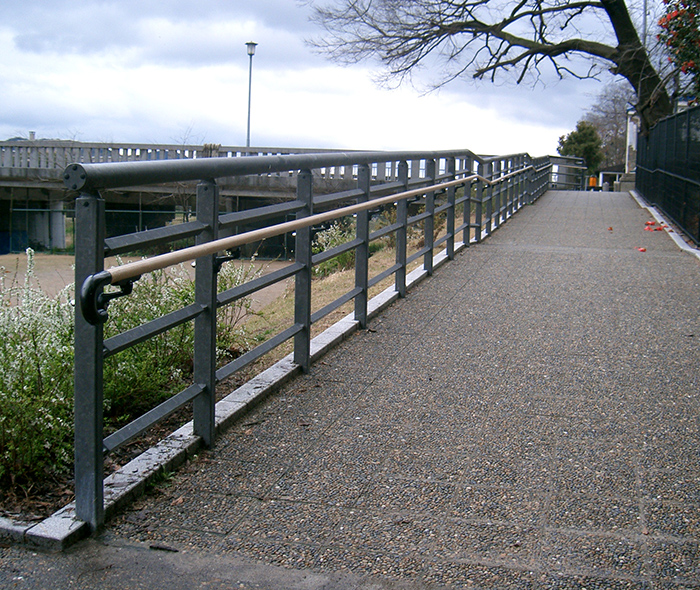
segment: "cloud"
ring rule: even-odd
[[[66,0],[27,0],[4,3],[0,11],[0,138],[36,131],[39,137],[73,138],[88,141],[155,143],[210,142],[234,145],[245,144],[249,61],[244,43],[251,40],[259,43],[253,62],[251,137],[253,145],[300,147],[371,149],[441,149],[464,148],[490,153],[528,151],[536,155],[555,151],[558,136],[571,130],[591,102],[595,87],[567,81],[545,88],[494,86],[490,84],[457,83],[427,94],[408,85],[389,92],[371,82],[377,73],[370,64],[341,68],[314,54],[303,42],[316,32],[308,20],[308,9],[290,0],[172,0],[168,2],[89,0],[77,3]]]

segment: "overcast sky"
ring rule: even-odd
[[[304,41],[320,32],[309,20],[310,9],[291,0],[1,0],[0,15],[0,140],[36,132],[37,137],[125,143],[217,143],[228,146],[245,145],[246,135],[249,61],[244,43],[252,41],[259,43],[253,62],[251,141],[252,146],[405,150],[466,148],[478,153],[502,154],[526,151],[533,156],[556,153],[558,136],[571,131],[602,89],[603,83],[570,80],[539,87],[459,83],[428,95],[409,86],[394,90],[381,89],[372,81],[378,67],[370,63],[342,68],[315,54]]]

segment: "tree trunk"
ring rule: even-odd
[[[640,117],[642,134],[646,134],[653,125],[662,118],[672,114],[673,106],[665,87],[658,73],[651,63],[646,49],[642,44],[623,0],[600,0],[609,17],[618,41],[617,56],[613,61],[617,64],[614,72],[626,78],[635,90],[637,97],[637,111]]]

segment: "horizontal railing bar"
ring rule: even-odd
[[[356,287],[342,296],[322,308],[311,314],[311,323],[313,324],[344,304],[353,299],[363,291],[360,287]]]
[[[222,367],[216,371],[216,381],[220,382],[240,369],[255,361],[292,337],[303,329],[302,324],[294,324],[294,325],[279,333],[260,345],[242,355],[233,361]]]
[[[286,279],[294,275],[302,269],[303,265],[298,262],[294,262],[285,267],[269,273],[228,290],[222,292],[217,295],[217,307],[221,307],[229,304],[238,299],[245,297],[276,283]]]
[[[191,181],[243,175],[266,174],[295,170],[312,169],[398,161],[421,160],[428,158],[474,155],[467,151],[426,152],[404,152],[329,152],[323,153],[262,156],[251,156],[239,158],[218,157],[198,159],[70,164],[64,171],[63,177],[66,188],[87,192],[102,189],[183,181]]]
[[[103,342],[103,350],[104,358],[106,358],[180,325],[196,318],[205,308],[198,304],[192,304],[160,317],[145,324],[138,326],[108,339]]]
[[[105,239],[105,254],[110,255],[115,255],[131,251],[137,248],[144,248],[155,244],[193,237],[198,235],[207,225],[195,220],[181,224],[148,230],[109,238]]]
[[[437,239],[433,242],[433,247],[437,247],[442,244],[449,240],[451,237],[455,237],[452,235],[447,235],[447,234]]]
[[[445,211],[452,208],[453,206],[452,204],[448,202],[435,208],[434,213],[436,215]]]
[[[363,242],[357,238],[350,241],[319,253],[312,256],[312,265],[316,265],[355,248]]]
[[[252,209],[224,214],[219,217],[219,228],[225,228],[237,224],[253,221],[260,221],[283,214],[294,213],[304,208],[304,204],[296,200],[294,201],[259,207]]]
[[[334,219],[376,207],[381,204],[394,203],[402,199],[424,194],[429,191],[454,186],[458,186],[477,178],[488,184],[495,184],[506,179],[508,175],[496,181],[489,180],[479,175],[475,175],[440,184],[407,191],[361,203],[298,219],[273,226],[251,231],[172,252],[130,263],[101,272],[86,279],[81,288],[81,306],[84,310],[91,310],[93,294],[97,292],[99,285],[124,283],[134,278],[153,271],[198,258],[255,241],[282,234],[325,221]]]
[[[459,185],[473,179],[469,177],[437,185],[407,191],[336,209],[268,227],[224,238],[146,259],[111,268],[105,272],[109,273],[111,284],[115,284],[149,272],[191,260],[259,240],[282,234],[319,223],[335,219],[373,208],[379,205],[393,203],[406,198],[423,194],[429,189]]]
[[[312,200],[314,205],[325,205],[347,200],[355,200],[365,194],[363,190],[359,189],[350,189],[316,197]]]
[[[477,228],[481,227],[477,224],[467,223],[463,223],[456,228],[455,229],[455,235],[467,229],[473,228]]]
[[[394,232],[402,227],[402,223],[397,222],[396,223],[386,226],[374,232],[369,235],[369,240],[373,241],[382,237],[386,235]]]
[[[407,257],[406,262],[407,265],[416,260],[427,253],[431,251],[431,248],[428,246],[424,247],[413,254],[411,256]]]
[[[644,171],[649,174],[653,174],[660,173],[680,181],[700,187],[700,182],[691,179],[668,171],[657,168],[652,170],[641,165],[637,165],[639,169]]]
[[[373,277],[368,280],[368,287],[371,287],[380,282],[384,279],[392,275],[403,267],[400,263],[397,263],[392,266],[386,269],[377,275]]]
[[[412,225],[417,223],[432,216],[431,212],[424,212],[411,217],[408,217],[407,221],[408,225]]]
[[[103,446],[106,453],[112,452],[119,447],[140,435],[152,426],[170,415],[203,392],[205,388],[200,384],[194,384],[170,398],[148,412],[142,415],[116,432],[103,439]]]
[[[456,198],[455,201],[455,205],[458,205],[469,200],[473,200],[475,198],[470,195],[466,195],[466,193],[464,196]]]
[[[404,184],[399,181],[393,181],[376,185],[370,186],[370,194],[382,195],[383,193],[387,193],[391,191],[404,188]]]

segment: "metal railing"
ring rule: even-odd
[[[648,136],[639,135],[636,172],[636,188],[648,202],[660,208],[696,243],[700,245],[700,107],[696,107],[660,121],[650,132]]]
[[[346,303],[354,302],[354,317],[360,327],[366,326],[369,288],[393,275],[395,292],[405,296],[407,267],[414,261],[422,262],[424,272],[432,274],[435,249],[441,249],[450,260],[458,250],[489,235],[524,205],[532,203],[548,189],[551,169],[549,158],[531,159],[527,154],[482,158],[467,151],[445,152],[394,152],[326,153],[280,156],[69,165],[63,174],[66,188],[80,192],[76,202],[76,289],[80,290],[80,305],[76,305],[75,350],[75,458],[76,516],[96,528],[104,521],[103,457],[184,405],[193,403],[193,429],[207,447],[213,445],[215,434],[215,387],[219,382],[291,339],[294,347],[293,361],[305,371],[310,365],[311,325]],[[187,388],[108,437],[103,437],[103,363],[106,358],[188,321],[194,321],[193,380]],[[197,179],[196,221],[105,239],[103,189]],[[217,310],[275,283],[294,277],[295,303],[293,324],[225,366],[216,367]],[[109,318],[107,306],[116,298],[130,295],[133,283],[143,274],[196,258],[195,303],[105,340],[102,327]],[[218,254],[245,243],[295,231],[294,263],[221,293],[217,289],[217,271],[229,258]],[[217,178],[280,173],[296,176],[296,199],[243,211],[220,214]],[[355,285],[331,304],[312,312],[311,283],[313,266],[349,250],[355,251]],[[356,216],[356,238],[329,251],[312,254],[312,225],[349,215]],[[195,246],[106,270],[103,258],[156,245],[162,246],[186,238],[195,238]],[[393,234],[396,246],[394,263],[374,277],[368,275],[369,242]],[[319,175],[334,172],[353,176],[356,188],[315,197],[314,182]],[[370,211],[396,206],[396,221],[371,233]],[[296,219],[240,234],[229,235],[241,222],[265,222],[293,215]],[[414,252],[408,253],[407,230],[422,226],[422,245]],[[434,230],[436,217],[445,225],[445,234],[436,239]],[[119,290],[103,291],[107,285],[116,285]]]
[[[62,140],[18,140],[0,141],[0,169],[11,169],[20,170],[27,169],[53,171],[60,175],[70,163],[97,163],[180,160],[210,157],[247,157],[253,155],[278,155],[314,152],[318,151],[300,148],[223,146],[212,144],[197,145],[189,144],[136,144],[85,142]]]

